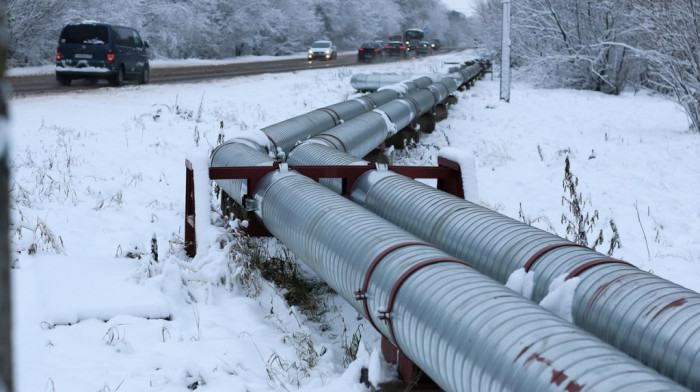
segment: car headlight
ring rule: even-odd
[[[311,55],[313,54],[313,50],[311,49],[309,49],[308,54]]]
[[[328,49],[326,51],[325,49],[325,54],[328,54],[326,55],[330,54],[331,51]]]

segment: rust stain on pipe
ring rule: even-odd
[[[670,303],[660,310],[656,314],[652,319],[652,321],[658,317],[660,315],[666,311],[673,308],[682,306],[683,304],[687,303],[687,299],[685,298],[680,298]]]

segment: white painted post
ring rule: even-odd
[[[501,70],[500,93],[500,99],[509,102],[510,100],[510,87],[511,83],[510,76],[510,50],[511,46],[510,33],[510,0],[502,0],[503,7],[502,36]]]

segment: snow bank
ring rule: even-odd
[[[381,350],[377,348],[370,355],[368,367],[368,381],[375,387],[379,387],[379,384],[388,382],[396,379],[396,367],[388,363],[383,356]]]
[[[157,288],[138,284],[131,276],[138,267],[137,259],[121,258],[108,259],[100,258],[69,258],[49,256],[47,257],[37,257],[36,262],[42,268],[36,268],[36,286],[44,304],[44,313],[42,321],[52,325],[62,325],[73,324],[89,319],[108,320],[120,315],[127,315],[151,319],[162,319],[169,318],[171,314],[167,299]]]

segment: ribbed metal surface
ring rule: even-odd
[[[341,296],[376,325],[381,333],[395,343],[440,386],[448,391],[669,391],[683,388],[580,330],[472,269],[456,262],[435,263],[418,270],[419,265],[430,260],[449,259],[447,254],[428,245],[412,244],[390,252],[385,252],[398,244],[420,242],[417,238],[301,175],[277,172],[265,177],[254,193],[260,209],[256,212],[270,232],[283,242]],[[368,313],[354,294],[362,286],[373,260],[386,253],[372,273],[366,292]],[[395,292],[389,324],[379,318],[380,311],[386,310],[392,292]],[[395,286],[405,272],[415,270],[396,291]]]
[[[271,141],[270,145],[261,146],[255,140],[238,137],[228,141],[213,150],[211,156],[210,167],[253,166],[270,165],[275,161],[268,154],[268,150],[280,150],[287,154],[299,142],[330,129],[343,122],[357,117],[391,101],[402,95],[405,91],[413,91],[431,80],[428,78],[417,78],[414,82],[396,89],[387,89],[342,102],[295,117],[261,129]],[[238,203],[242,205],[242,198],[246,191],[244,180],[216,180],[218,186]],[[273,151],[276,156],[278,151]]]
[[[416,88],[411,88],[410,87],[409,92],[415,89],[419,89],[424,88],[433,83],[433,79],[427,76],[421,76],[423,77],[418,77],[410,80],[410,81],[403,83],[409,86],[413,86]]]
[[[364,156],[378,146],[388,137],[393,133],[384,117],[379,112],[371,111],[344,123],[330,130],[317,135],[314,139],[322,139],[326,140],[339,150],[355,156]]]
[[[313,165],[319,165],[330,166],[366,164],[367,162],[352,155],[344,153],[332,147],[310,141],[299,145],[290,153],[287,159],[287,163],[292,166]],[[318,183],[339,194],[342,192],[342,179],[337,179],[321,178]]]
[[[438,82],[445,86],[448,92],[450,93],[456,90],[463,81],[463,77],[458,73],[452,74],[438,80]]]
[[[413,99],[408,99],[400,98],[381,106],[379,109],[387,115],[389,119],[396,127],[395,131],[398,131],[406,127],[418,116],[419,110]],[[410,98],[413,94],[409,94]]]
[[[473,79],[478,76],[482,69],[482,67],[478,64],[473,64],[475,65],[468,66],[459,70],[458,72],[464,76],[465,82]]]
[[[332,128],[340,123],[340,118],[329,112],[321,109],[316,110],[281,122],[261,129],[275,143],[276,147],[287,153],[299,141],[305,140],[325,130]],[[348,106],[352,106],[356,111],[364,110],[364,105],[358,101],[349,101]]]
[[[435,98],[435,102],[442,102],[449,94],[450,93],[445,85],[439,82],[437,82],[427,87],[427,89],[432,92]]]
[[[585,271],[580,275],[581,281],[576,290],[572,310],[575,323],[651,367],[693,390],[700,390],[700,295],[663,279],[623,264],[601,264]],[[503,283],[535,253],[549,245],[568,242],[556,236],[397,174],[382,174],[360,178],[352,194],[353,199],[368,209],[428,242],[434,244],[453,256],[470,262],[481,272]],[[533,265],[534,283],[533,300],[541,301],[554,279],[588,262],[608,257],[585,247],[561,247],[546,253]]]
[[[431,91],[427,89],[423,89],[415,92],[410,95],[410,98],[414,100],[417,105],[419,109],[418,115],[421,115],[431,110],[439,101],[437,101],[435,94]]]
[[[222,144],[213,150],[211,156],[210,167],[254,166],[265,166],[272,165],[274,161],[264,150],[262,147],[254,148],[254,143],[241,140],[237,141],[236,140]],[[217,180],[217,185],[232,198],[238,203],[242,205],[242,198],[246,192],[244,180]]]
[[[375,91],[383,87],[394,84],[405,82],[410,80],[413,81],[415,77],[411,75],[388,74],[379,74],[376,73],[372,74],[356,74],[352,76],[350,83],[352,87],[359,91]],[[438,75],[433,75],[431,76],[425,76],[420,78],[431,80],[430,82],[418,87],[422,88],[432,83],[442,76]],[[425,82],[418,82],[421,84]]]
[[[331,105],[275,124],[261,129],[274,143],[276,147],[287,153],[299,142],[338,125],[343,122],[358,116],[399,97],[401,92],[393,89],[387,89]]]

